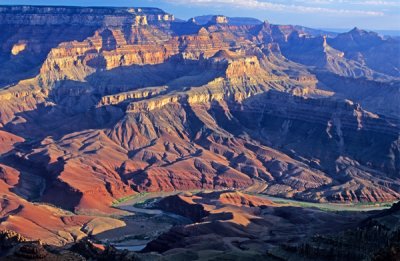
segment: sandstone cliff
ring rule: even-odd
[[[393,201],[399,198],[399,123],[397,102],[399,88],[395,65],[387,58],[387,70],[370,65],[371,57],[363,60],[350,55],[339,40],[349,38],[342,34],[337,40],[294,26],[273,25],[267,22],[254,24],[230,24],[228,18],[219,16],[209,23],[199,25],[195,21],[183,22],[158,9],[144,8],[12,7],[0,7],[0,130],[5,144],[0,150],[0,161],[11,174],[4,175],[4,191],[15,190],[7,201],[15,210],[20,205],[35,209],[28,200],[45,202],[75,213],[114,213],[111,204],[117,199],[145,191],[166,191],[204,189],[251,188],[257,192],[312,201],[357,202]],[[375,35],[353,32],[358,37],[354,48],[367,55],[370,49],[360,43],[364,38],[379,50],[392,45],[396,40],[376,39]],[[19,219],[31,219],[23,210],[15,212],[3,211],[1,219],[5,228],[14,226],[21,230]],[[386,56],[380,51],[374,54],[384,60]],[[69,241],[60,238],[56,236],[57,243]],[[43,236],[54,237],[53,231]],[[18,174],[23,182],[16,182]],[[59,220],[53,226],[58,230]],[[55,215],[56,221],[63,215]]]

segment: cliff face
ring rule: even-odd
[[[344,47],[320,35],[315,36],[298,27],[263,24],[232,25],[226,17],[218,17],[206,24],[174,21],[174,17],[158,9],[144,8],[19,7],[0,7],[0,127],[7,145],[0,149],[4,154],[0,159],[1,163],[33,179],[47,181],[35,198],[78,213],[87,211],[112,212],[110,206],[114,200],[142,191],[165,191],[203,189],[246,188],[275,195],[318,201],[362,202],[391,201],[399,198],[399,123],[396,99],[399,91],[398,78],[386,75],[347,55]],[[393,66],[388,59],[387,67]]]
[[[262,129],[257,135],[268,144],[273,144],[285,150],[293,152],[298,156],[302,155],[306,158],[318,155],[318,162],[313,162],[314,168],[322,170],[335,169],[336,174],[329,176],[343,183],[340,192],[329,189],[323,192],[320,196],[328,200],[341,201],[378,201],[382,198],[389,201],[397,198],[397,192],[393,191],[388,194],[386,188],[379,188],[374,185],[371,178],[367,178],[369,170],[361,168],[362,165],[374,169],[379,165],[380,172],[387,177],[395,177],[398,172],[398,159],[399,151],[397,147],[399,134],[398,127],[393,125],[388,121],[381,119],[376,115],[363,111],[360,106],[349,101],[339,102],[326,99],[318,100],[313,100],[296,97],[288,97],[272,94],[266,97],[263,115],[257,127]],[[386,155],[373,153],[382,149],[382,137],[387,137]],[[358,179],[362,175],[364,180],[357,185],[352,184],[349,180]],[[305,193],[300,198],[308,198],[311,194]],[[243,110],[244,114],[254,108],[253,104],[249,109]],[[328,160],[337,157],[336,163]],[[364,150],[368,147],[369,154]],[[359,145],[353,147],[354,143]]]
[[[145,140],[163,139],[163,135],[173,136],[175,131],[184,137],[193,140],[204,148],[227,158],[235,169],[252,176],[258,176],[266,179],[268,184],[267,192],[281,196],[293,196],[309,200],[336,201],[393,201],[399,196],[395,188],[395,182],[387,187],[376,186],[372,181],[380,178],[369,176],[373,173],[381,173],[382,181],[395,176],[398,170],[398,128],[370,113],[363,111],[359,106],[348,101],[344,102],[325,100],[304,99],[299,97],[292,97],[276,93],[265,95],[253,95],[238,106],[236,101],[223,96],[195,96],[196,100],[191,100],[184,96],[145,101],[141,103],[131,103],[139,107],[128,106],[129,117],[125,118],[111,134],[112,139],[116,139],[130,149],[141,146]],[[154,168],[163,162],[167,154],[162,155],[162,150],[155,144],[145,151],[151,155],[150,166],[143,174],[143,181],[134,181],[142,183],[141,190],[148,185],[151,190],[153,182],[145,185],[147,180],[154,179]],[[232,136],[243,132],[245,127],[249,136],[286,153],[298,161],[292,161],[278,154],[276,161],[270,151],[256,145],[246,144]],[[218,170],[212,161],[210,167],[206,167],[207,163],[199,169],[195,160],[193,171],[199,175],[209,168]],[[185,168],[191,173],[192,155],[191,151],[187,156]],[[339,183],[342,188],[338,191],[327,189],[325,185]],[[368,153],[361,147],[368,140],[368,148],[374,148]],[[137,124],[142,127],[129,132],[124,131]],[[220,127],[224,128],[216,133],[211,130]],[[178,188],[184,184],[172,182]],[[256,160],[249,160],[254,153]],[[127,141],[130,136],[138,138]],[[306,164],[312,168],[307,168],[302,164]],[[209,186],[207,181],[202,186]],[[314,156],[319,160],[311,160]],[[141,152],[138,157],[144,157]],[[286,186],[283,191],[280,186]],[[380,151],[377,155],[373,151]]]
[[[113,33],[117,39],[121,39],[121,34],[126,33],[127,41],[152,41],[156,39],[148,39],[140,33],[142,26],[150,25],[158,25],[175,20],[173,16],[155,8],[89,8],[55,7],[13,6],[0,6],[0,24],[4,25],[0,28],[2,46],[0,46],[0,55],[5,62],[1,63],[0,80],[0,87],[26,78],[36,76],[37,71],[50,51],[62,42],[81,41],[90,36],[97,30],[103,28],[112,28],[117,31]],[[101,37],[105,41],[104,48],[112,48],[116,41],[110,30],[106,30]],[[73,54],[79,54],[84,47],[78,45]],[[95,48],[99,48],[99,40],[94,38]],[[65,57],[64,65],[73,61]],[[130,37],[138,34],[138,38]],[[59,59],[61,50],[57,54]],[[69,51],[65,50],[66,56]],[[162,38],[163,33],[159,33]],[[122,57],[109,59],[119,59]]]
[[[369,32],[356,28],[355,28],[349,32],[338,35],[336,38],[329,41],[332,46],[342,50],[346,53],[346,57],[353,59],[367,66],[376,71],[398,77],[400,63],[396,56],[400,52],[400,48],[394,39],[385,40],[375,32]],[[389,63],[393,66],[384,66],[385,63]],[[383,53],[380,55],[375,55],[378,53]],[[382,50],[387,50],[384,52],[380,51]]]
[[[73,25],[103,27],[113,26],[118,27],[127,25],[146,24],[148,22],[153,23],[170,21],[174,21],[174,16],[166,13],[160,9],[154,8],[134,8],[90,7],[86,8],[76,7],[56,7],[52,6],[46,7],[40,6],[0,6],[0,23],[6,25],[11,25],[20,26],[24,25],[35,26],[39,25],[44,26],[66,25],[68,26]]]
[[[211,19],[210,23],[219,24],[228,24],[228,18],[224,16],[213,16]]]

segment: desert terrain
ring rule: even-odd
[[[0,257],[9,260],[24,258],[53,260],[67,256],[72,260],[96,259],[193,260],[298,260],[319,259],[379,260],[396,257],[398,248],[398,203],[400,195],[400,39],[356,28],[342,34],[292,25],[279,25],[264,21],[232,18],[220,15],[197,17],[184,21],[158,8],[0,6],[0,232]],[[374,223],[380,228],[374,235]]]

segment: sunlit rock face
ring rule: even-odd
[[[26,43],[20,42],[22,43],[18,43],[13,46],[11,50],[11,54],[15,56],[24,51],[27,47]]]
[[[228,24],[228,18],[224,16],[214,16],[213,18],[212,16],[211,23],[220,24]]]
[[[399,76],[396,72],[395,56],[387,53],[396,51],[396,39],[378,39],[373,35],[357,32],[351,48],[345,44],[348,35],[340,35],[335,38],[308,29],[264,23],[232,25],[226,17],[218,16],[201,25],[194,20],[183,22],[159,9],[145,8],[9,7],[0,7],[0,142],[0,164],[5,166],[0,190],[6,192],[16,211],[9,220],[9,211],[0,212],[9,223],[1,224],[5,227],[14,226],[23,231],[17,217],[34,220],[17,206],[36,211],[37,206],[29,201],[45,202],[75,213],[93,212],[111,214],[116,210],[110,207],[115,200],[146,191],[161,191],[240,188],[285,197],[324,202],[373,202],[392,201],[400,198],[399,112]],[[377,51],[374,55],[383,65],[374,64],[370,46],[361,44],[364,40],[379,50],[392,46],[388,51]],[[59,228],[61,214],[57,213],[51,234]],[[355,54],[358,49],[366,55],[364,60]],[[74,230],[70,237],[84,236]],[[48,212],[40,207],[38,211],[47,216]],[[79,225],[89,220],[79,218]],[[21,188],[26,183],[34,185]]]
[[[32,26],[41,25],[69,25],[73,24],[85,26],[119,26],[131,24],[138,19],[142,21],[158,22],[161,21],[172,21],[174,20],[173,16],[168,14],[161,10],[156,8],[126,8],[98,7],[94,8],[66,7],[57,7],[19,6],[1,6],[0,11],[2,14],[1,23],[5,25],[28,25]]]

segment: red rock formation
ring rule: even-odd
[[[354,60],[328,39],[294,26],[280,26],[267,23],[252,25],[232,25],[223,17],[216,17],[213,22],[200,26],[193,22],[183,23],[173,21],[174,17],[157,9],[37,7],[0,7],[0,55],[7,58],[0,63],[0,163],[5,166],[0,181],[9,198],[4,200],[4,209],[1,213],[2,226],[23,230],[22,223],[36,223],[30,216],[37,210],[42,218],[47,215],[55,215],[51,230],[39,235],[48,239],[61,225],[58,211],[28,202],[34,199],[77,213],[92,213],[113,214],[115,210],[110,207],[115,200],[141,192],[204,189],[250,188],[258,192],[313,201],[341,201],[372,202],[398,199],[399,145],[399,122],[396,115],[397,82],[391,77],[370,69],[358,59]],[[254,198],[226,194],[221,200],[228,205],[260,206]],[[231,217],[242,225],[250,222],[254,212]],[[373,113],[363,110],[364,103]],[[366,76],[369,80],[360,80],[358,76]],[[60,238],[56,236],[58,242],[69,241]],[[381,112],[392,117],[379,116]],[[338,99],[349,98],[358,102]]]
[[[7,132],[3,131],[0,130],[0,155],[8,152],[13,149],[15,144],[20,142],[24,142],[24,139],[22,138]]]

